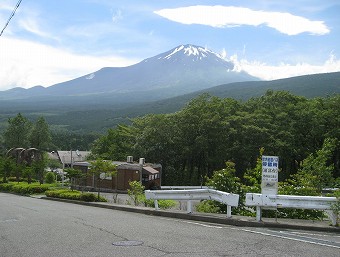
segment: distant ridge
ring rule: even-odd
[[[277,90],[286,90],[294,94],[307,97],[322,97],[340,93],[340,72],[335,73],[317,74],[270,81],[257,81],[230,83],[170,98],[160,100],[156,98],[152,98],[153,95],[147,92],[143,95],[144,99],[149,99],[141,103],[140,98],[141,93],[137,94],[126,93],[122,94],[108,94],[106,100],[102,95],[96,96],[73,96],[57,97],[46,100],[41,99],[33,102],[32,99],[6,100],[0,100],[0,125],[6,123],[8,118],[20,112],[31,119],[35,119],[39,116],[43,115],[52,126],[82,133],[91,131],[104,132],[108,129],[122,123],[127,123],[131,118],[145,115],[151,113],[171,113],[179,110],[185,106],[190,100],[204,93],[220,97],[228,97],[243,100],[263,95],[268,89]]]
[[[180,110],[186,103],[204,93],[222,98],[231,98],[239,100],[248,100],[253,97],[259,97],[265,94],[266,90],[283,91],[287,91],[295,95],[303,96],[309,98],[333,96],[331,95],[340,94],[340,72],[336,72],[332,73],[326,73],[306,75],[270,81],[258,81],[238,82],[221,85],[175,97],[143,104],[136,108],[127,108],[124,112],[128,115],[141,115],[135,111],[140,109],[144,113],[170,113]]]

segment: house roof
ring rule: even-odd
[[[151,164],[149,163],[142,166],[139,163],[132,163],[116,161],[113,161],[111,162],[117,166],[117,169],[128,170],[140,170],[141,168],[142,167],[143,169],[143,174],[145,170],[145,172],[151,174],[156,174],[160,172],[154,168],[161,168],[161,165],[159,164]],[[73,165],[78,166],[84,166],[89,167],[90,165],[91,164],[87,161],[77,161],[79,162],[74,162]]]
[[[159,171],[149,166],[144,166],[143,168],[143,172],[145,170],[146,171],[150,174],[158,174],[159,172]]]
[[[71,164],[71,157],[72,159],[72,163],[77,162],[85,161],[87,156],[92,152],[88,151],[81,151],[78,150],[74,151],[57,151],[60,161],[65,164]]]

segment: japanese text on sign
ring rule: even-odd
[[[279,158],[276,156],[262,156],[262,182],[261,186],[262,190],[262,194],[277,194],[278,182],[278,172]]]

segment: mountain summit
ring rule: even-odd
[[[234,64],[225,60],[219,55],[209,50],[209,49],[198,46],[192,45],[181,45],[169,51],[156,56],[145,60],[144,62],[148,62],[150,60],[160,61],[164,60],[164,62],[173,62],[185,65],[200,64],[204,65],[208,64],[213,65],[221,65],[226,67],[226,71],[230,71],[234,69]]]
[[[192,92],[223,84],[234,82],[249,81],[258,79],[244,72],[235,71],[233,63],[225,60],[215,53],[203,47],[188,44],[178,46],[166,52],[144,60],[136,64],[127,67],[117,68],[103,68],[97,71],[75,79],[44,88],[39,87],[39,90],[9,90],[1,93],[0,98],[4,98],[4,96],[11,98],[25,98],[35,96],[42,96],[46,97],[51,96],[67,96],[102,95],[114,94],[112,95],[141,93],[155,96],[159,95],[155,98],[165,98]]]

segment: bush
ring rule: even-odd
[[[325,216],[323,211],[318,210],[300,209],[283,208],[276,211],[272,210],[265,210],[263,213],[263,217],[269,217],[286,218],[299,219],[318,220],[322,220]],[[283,195],[295,195],[318,196],[319,194],[315,188],[307,186],[302,186],[298,187],[293,184],[297,183],[291,180],[288,180],[288,182],[280,182],[279,187],[278,194]]]
[[[55,174],[52,172],[48,172],[45,176],[45,182],[49,184],[55,183]]]
[[[98,201],[103,202],[107,202],[107,200],[103,197],[98,198],[95,194],[91,193],[81,193],[80,191],[67,189],[60,189],[58,190],[50,190],[45,192],[45,195],[49,197],[59,198],[64,199],[77,200],[89,202],[96,202]]]
[[[172,200],[158,200],[158,207],[161,209],[169,209],[176,206],[176,201]],[[145,196],[145,195],[144,195],[140,197],[140,201],[143,202],[146,207],[153,207],[154,209],[155,205],[154,200],[150,199],[146,199]]]
[[[12,188],[14,184],[10,183],[4,183],[0,184],[0,191],[7,192],[11,192]]]
[[[44,184],[40,185],[39,183],[28,184],[25,182],[16,183],[10,182],[12,183],[6,183],[0,184],[0,191],[7,192],[11,192],[24,195],[37,194],[43,193],[51,187],[51,184]]]
[[[203,200],[205,201],[201,201],[197,206],[196,204],[196,210],[197,212],[210,213],[220,213],[221,211],[220,207],[218,205],[215,201],[209,200]]]
[[[131,189],[128,189],[128,194],[130,198],[133,202],[135,206],[139,205],[139,203],[143,202],[144,190],[145,188],[140,181],[129,181],[129,185]]]
[[[93,202],[97,201],[98,197],[95,194],[91,193],[83,193],[80,198],[80,200],[88,202]]]

